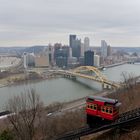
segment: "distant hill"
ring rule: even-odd
[[[46,46],[32,46],[30,47],[0,47],[0,54],[4,54],[7,53],[12,54],[21,55],[25,52],[31,53],[34,52],[36,54],[44,50],[44,48],[48,47]]]
[[[114,50],[121,51],[129,53],[134,53],[135,52],[140,53],[140,47],[113,47]]]
[[[48,46],[39,45],[35,45],[37,46],[25,47],[0,47],[0,54],[7,53],[12,54],[16,54],[20,56],[24,53],[22,52],[27,52],[32,53],[33,51],[36,55],[37,54],[42,51],[45,50],[43,49],[47,47]],[[113,47],[112,45],[112,49],[115,51],[117,51],[129,53],[136,53],[134,52],[140,53],[140,47]],[[100,51],[100,47],[99,46],[95,46],[90,48],[95,48],[93,49],[97,51],[95,52],[99,52]]]
[[[23,50],[21,51],[24,52],[32,53],[32,52],[36,54],[44,50],[44,48],[48,47],[46,46],[34,46],[26,48]]]
[[[136,53],[134,52],[140,53],[140,47],[119,47],[111,46],[113,51],[117,51],[129,53]],[[101,48],[100,46],[93,46],[90,48],[95,48],[93,49],[97,51],[95,52],[99,52]]]

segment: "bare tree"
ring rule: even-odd
[[[129,74],[125,72],[121,72],[123,73],[121,74],[123,78],[124,88],[127,89],[133,88],[137,85],[136,84],[137,79],[136,79],[134,74],[132,73]]]
[[[35,94],[35,90],[31,89],[32,90],[25,92],[23,95],[23,93],[19,96],[15,96],[14,98],[10,99],[7,106],[8,110],[9,110],[15,114],[9,116],[8,119],[12,125],[15,133],[18,138],[18,139],[23,140],[32,140],[34,138],[35,134],[35,126],[36,126],[38,122],[39,125],[39,122],[40,112],[42,107],[42,103],[40,101],[39,95]]]
[[[46,111],[49,113],[52,112],[50,113],[54,112],[59,111],[63,108],[63,103],[57,102],[55,102],[51,104],[46,107]]]

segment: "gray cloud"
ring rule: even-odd
[[[107,39],[108,43],[114,46],[140,46],[140,20],[139,16],[140,10],[140,0],[119,0],[115,1],[111,0],[11,0],[13,1],[5,0],[0,0],[0,46],[26,45],[41,44],[46,44],[50,42],[60,42],[68,44],[68,37],[69,33],[73,33],[77,34],[82,38],[85,36],[89,36],[91,40],[91,45],[100,45],[100,39]]]

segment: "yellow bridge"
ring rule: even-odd
[[[102,86],[103,88],[105,84],[107,89],[108,88],[116,89],[121,87],[121,85],[117,83],[112,82],[108,80],[107,79],[98,69],[92,66],[81,66],[79,67],[78,67],[75,69],[67,71],[65,70],[55,70],[52,72],[66,76],[73,77],[80,77],[88,79],[93,80],[102,84]]]

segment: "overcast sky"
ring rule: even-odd
[[[82,39],[87,36],[90,38],[91,45],[95,46],[98,45],[99,47],[101,40],[106,40],[109,45],[114,46],[129,46],[131,47],[136,46],[140,46],[140,0],[0,0],[0,46],[19,46],[41,45],[45,45],[49,43],[61,42],[63,44],[69,44],[69,34],[76,34]]]

